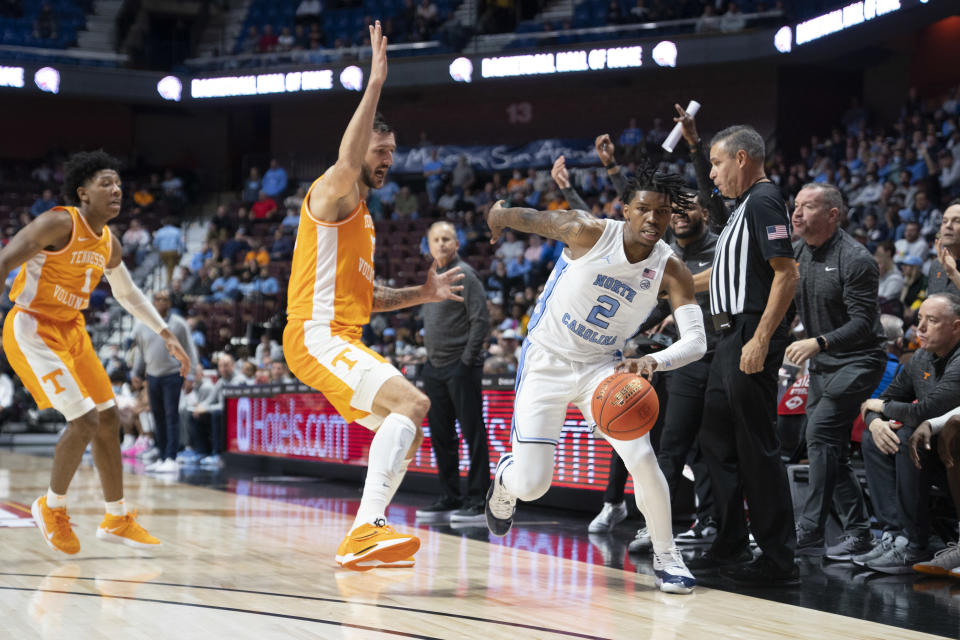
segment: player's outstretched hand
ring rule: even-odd
[[[186,353],[175,336],[171,333],[170,335],[164,337],[165,344],[171,356],[178,360],[180,364],[180,376],[185,377],[190,373],[190,360]]]
[[[369,27],[371,46],[371,68],[369,80],[369,84],[377,84],[381,87],[387,78],[387,37],[383,36],[382,27],[379,20]]]
[[[446,300],[463,301],[463,297],[459,293],[465,288],[460,283],[464,277],[461,267],[455,267],[441,274],[437,272],[438,263],[434,261],[427,273],[427,279],[421,291],[427,302],[437,302]]]
[[[649,378],[656,370],[658,363],[652,356],[647,355],[640,358],[628,358],[621,361],[616,368],[617,372],[625,372],[634,373]]]
[[[615,146],[609,134],[602,134],[595,139],[595,148],[598,156],[604,166],[615,164]]]
[[[497,212],[506,208],[504,200],[497,200],[491,207],[487,215],[487,222],[491,231],[490,244],[496,244],[499,239],[500,234],[505,225],[500,222]]]
[[[694,116],[690,115],[681,105],[675,103],[675,108],[678,113],[678,117],[673,118],[674,122],[681,123],[681,131],[684,138],[691,146],[695,144],[700,139],[696,128]]]
[[[551,171],[551,175],[554,180],[561,189],[568,189],[571,185],[568,171],[565,165],[565,157],[562,155],[555,160]]]

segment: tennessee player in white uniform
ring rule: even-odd
[[[591,424],[591,396],[600,382],[619,369],[646,374],[676,368],[702,357],[707,347],[702,314],[695,300],[693,279],[688,269],[661,239],[673,212],[684,210],[688,203],[681,176],[644,171],[624,190],[624,221],[598,219],[579,211],[543,211],[505,207],[497,202],[487,218],[494,242],[505,227],[553,238],[567,244],[534,308],[519,361],[510,452],[500,459],[487,499],[487,523],[492,533],[503,537],[511,527],[517,499],[532,501],[546,493],[552,481],[555,448],[560,436],[568,404],[573,402]],[[690,593],[696,585],[673,542],[669,492],[647,434],[633,441],[609,440],[634,478],[635,499],[652,535],[656,583],[665,592]],[[681,336],[677,342],[655,356],[623,360],[623,342],[634,334],[662,296],[669,298]]]
[[[122,466],[119,439],[119,417],[111,383],[95,352],[85,328],[82,310],[88,306],[90,294],[105,274],[119,304],[164,337],[169,352],[180,361],[182,376],[189,370],[189,359],[158,313],[132,281],[123,263],[121,243],[106,224],[119,214],[122,193],[117,161],[101,151],[75,154],[65,166],[64,196],[77,206],[52,208],[21,229],[0,254],[0,272],[5,276],[13,267],[22,266],[9,295],[16,305],[4,320],[3,349],[9,362],[40,408],[53,407],[63,414],[68,423],[56,446],[48,492],[33,503],[32,514],[49,547],[73,555],[81,549],[66,512],[66,493],[88,443],[92,445],[94,462],[100,477],[107,512],[96,534],[101,539],[138,548],[154,548],[160,543],[135,521],[135,512],[128,513],[123,502]]]
[[[303,202],[288,291],[288,322],[283,339],[284,355],[292,373],[302,382],[323,393],[342,416],[376,431],[369,450],[367,478],[354,524],[337,550],[336,562],[347,569],[364,570],[378,566],[412,566],[420,543],[415,536],[398,533],[385,523],[385,511],[423,437],[421,426],[429,408],[429,400],[384,359],[360,342],[361,327],[369,322],[371,311],[382,312],[445,299],[463,300],[455,292],[462,290],[460,269],[452,269],[438,276],[434,263],[423,286],[393,289],[374,284],[374,226],[364,201],[368,191],[382,187],[397,145],[392,131],[375,113],[387,72],[386,43],[379,21],[370,28],[372,55],[371,70],[366,91],[344,134],[337,162],[314,183]]]

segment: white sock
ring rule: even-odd
[[[395,473],[390,493],[387,497],[387,505],[391,502],[403,479],[404,478],[411,459],[405,458],[402,462],[399,470]]]
[[[118,500],[110,502],[105,502],[106,512],[111,515],[117,516],[121,516],[126,515],[126,510],[123,499]]]
[[[366,523],[371,523],[384,516],[387,504],[394,494],[406,468],[406,456],[417,434],[417,428],[408,417],[392,412],[385,419],[375,434],[369,449],[367,475],[359,508],[351,531]]]
[[[643,515],[650,535],[653,549],[656,553],[664,553],[674,546],[672,527],[672,514],[668,486],[656,458],[651,445],[649,435],[630,441],[608,440],[623,460],[633,479],[636,504]]]
[[[131,434],[125,434],[123,440],[121,444],[121,449],[125,449],[131,447],[135,444],[135,437]]]
[[[62,495],[57,494],[48,488],[48,492],[46,498],[47,508],[65,508],[67,504],[67,498],[66,494]]]

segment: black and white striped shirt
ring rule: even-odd
[[[794,257],[790,238],[790,221],[786,206],[778,187],[770,182],[757,182],[739,198],[736,208],[724,227],[717,243],[709,287],[711,312],[715,315],[722,313],[733,315],[744,313],[762,313],[766,306],[775,273],[768,260],[778,257]]]

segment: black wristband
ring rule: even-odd
[[[605,169],[609,170],[618,167],[618,164],[615,162],[611,162],[613,163],[603,165]]]
[[[821,352],[827,352],[827,342],[823,336],[817,336],[816,341],[819,347]]]

